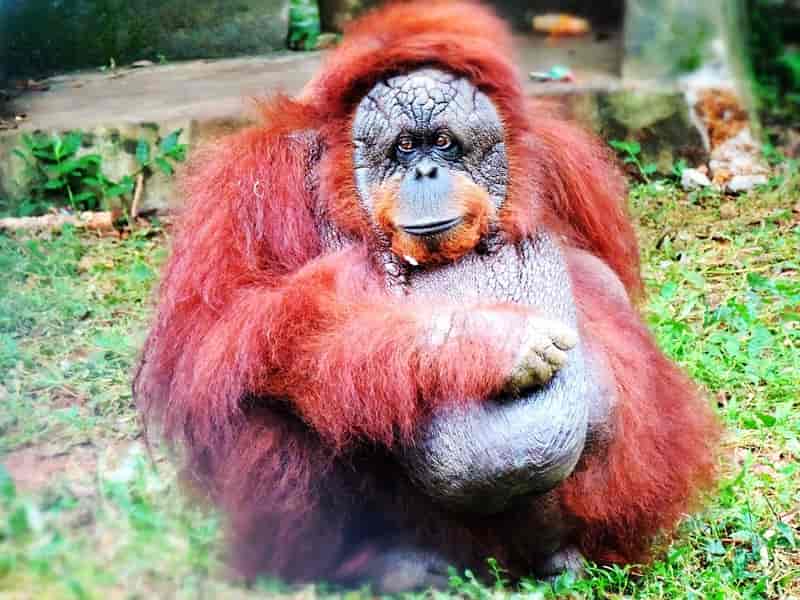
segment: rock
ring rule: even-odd
[[[672,173],[672,167],[680,157],[693,164],[704,163],[708,157],[702,135],[691,116],[683,94],[676,91],[633,88],[624,88],[608,92],[597,93],[596,129],[605,139],[632,140],[639,142],[641,149],[640,160],[645,164],[655,164],[659,173],[666,174]]]
[[[697,93],[699,97],[695,105],[695,109],[708,130],[711,147],[716,148],[727,140],[733,138],[749,125],[749,117],[738,96],[734,90],[721,88],[704,88]]]
[[[130,64],[131,69],[132,68],[146,68],[154,66],[156,64],[152,61],[148,60],[138,60]]]
[[[710,186],[711,182],[707,176],[698,169],[690,169],[688,168],[683,170],[681,177],[681,185],[684,190],[691,191]]]
[[[712,150],[709,166],[714,174],[723,169],[730,172],[733,177],[741,175],[768,175],[769,167],[764,163],[760,153],[760,145],[753,137],[749,128],[744,128],[736,135],[726,140]]]
[[[720,218],[727,220],[732,219],[738,216],[738,212],[735,202],[724,202],[720,207]]]
[[[718,168],[714,172],[712,180],[713,184],[721,188],[725,188],[726,184],[734,176],[731,172],[724,168]]]
[[[758,185],[765,185],[768,181],[767,175],[758,174],[756,175],[736,175],[731,178],[726,187],[727,191],[734,194],[746,192],[751,190]]]
[[[709,165],[713,174],[712,181],[730,193],[736,194],[749,191],[758,185],[766,184],[771,170],[761,157],[760,146],[753,137],[749,127],[745,127],[734,136],[724,141],[712,150]]]
[[[722,2],[698,2],[683,0],[625,0],[624,7],[622,77],[649,80],[664,80],[710,62],[714,55],[712,41],[728,32],[719,31],[722,23],[727,21],[718,18]],[[571,5],[578,4],[582,6],[618,4],[606,2],[563,2]]]

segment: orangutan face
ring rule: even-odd
[[[393,77],[374,86],[358,105],[353,125],[354,154],[356,181],[361,202],[372,218],[391,240],[393,250],[411,263],[440,262],[456,259],[472,249],[487,232],[506,195],[508,172],[503,126],[497,111],[489,98],[466,79],[443,71],[428,68]]]

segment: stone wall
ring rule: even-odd
[[[113,126],[100,126],[83,130],[83,145],[77,155],[98,154],[102,159],[102,170],[105,176],[115,181],[138,170],[135,155],[138,140],[145,139],[154,148],[160,139],[179,128],[182,132],[178,142],[187,144],[189,148],[196,148],[209,141],[248,125],[247,119],[221,119],[191,120],[171,120],[158,123],[124,124]],[[13,153],[14,148],[22,148],[21,132],[6,133],[0,136],[0,197],[18,198],[26,195],[29,185],[24,162]],[[166,175],[157,169],[146,170],[144,179],[141,211],[169,212],[179,207],[181,200],[175,189],[175,177]],[[63,135],[65,130],[50,130],[41,133]],[[181,169],[182,165],[178,163],[177,168]]]
[[[0,5],[0,65],[4,65],[6,78],[35,77],[59,71],[108,65],[112,59],[120,65],[142,59],[157,60],[222,57],[245,54],[256,54],[286,47],[289,0],[1,0]]]

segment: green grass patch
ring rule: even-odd
[[[230,583],[220,559],[218,518],[199,501],[177,491],[174,468],[158,451],[154,463],[144,454],[139,422],[129,394],[132,365],[144,336],[154,282],[167,245],[162,231],[150,228],[122,240],[72,231],[37,237],[0,237],[0,448],[6,468],[0,470],[0,597],[71,598],[250,598],[278,593],[262,585],[256,592]],[[421,597],[513,598],[783,598],[800,595],[800,249],[800,208],[797,204],[797,177],[785,179],[734,201],[712,194],[684,194],[670,185],[654,183],[633,188],[630,202],[639,227],[648,298],[643,310],[662,347],[704,387],[727,427],[721,484],[703,512],[684,521],[679,536],[652,565],[610,569],[590,566],[585,579],[564,576],[549,585],[527,580],[516,590],[506,586],[501,566],[495,566],[497,585],[482,585],[469,573],[453,573],[451,592],[417,595]],[[307,589],[303,597],[326,597],[324,592]]]
[[[163,239],[156,230],[140,233],[125,240],[92,237],[67,229],[63,233],[37,238],[0,237],[0,395],[0,451],[56,439],[72,444],[90,440],[99,435],[106,440],[138,434],[139,424],[131,404],[130,375],[133,359],[144,338],[144,327],[150,306],[151,288],[157,276],[157,264],[165,255]]]

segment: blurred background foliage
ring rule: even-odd
[[[795,125],[800,121],[800,2],[796,0],[746,0],[747,33],[746,48],[752,68],[755,94],[760,115],[766,126]]]

